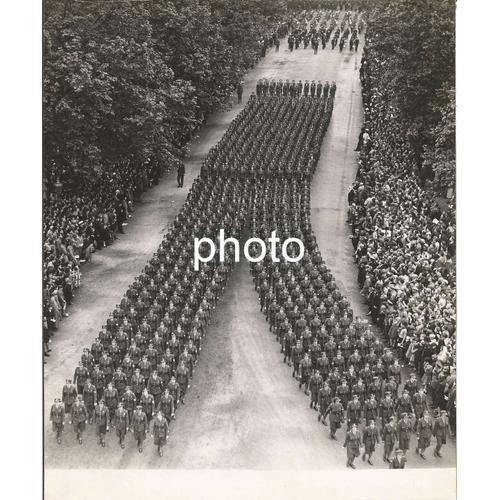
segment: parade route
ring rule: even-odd
[[[190,154],[186,162],[185,188],[178,190],[174,171],[162,178],[159,185],[145,193],[123,235],[111,247],[93,254],[92,262],[83,267],[82,284],[69,311],[71,315],[62,322],[52,341],[52,351],[44,368],[45,438],[45,463],[48,468],[152,469],[157,468],[207,469],[216,468],[241,469],[345,469],[344,430],[338,432],[339,441],[328,440],[328,428],[317,422],[317,412],[309,408],[309,400],[298,387],[261,312],[247,262],[238,263],[212,318],[186,401],[177,413],[163,457],[159,458],[149,435],[143,453],[139,454],[129,432],[125,450],[120,450],[113,428],[108,435],[106,448],[99,447],[93,424],[87,427],[83,445],[78,445],[71,427],[66,425],[61,446],[56,443],[48,417],[53,398],[60,395],[65,378],[72,377],[83,347],[89,347],[110,313],[156,249],[182,205],[205,156],[244,105],[259,78],[270,78],[335,81],[337,85],[333,117],[322,145],[321,156],[311,188],[312,222],[320,249],[342,292],[351,302],[355,315],[366,316],[366,309],[357,284],[357,269],[353,259],[347,219],[347,194],[356,174],[356,145],[363,117],[359,72],[362,44],[357,52],[322,49],[315,56],[311,48],[289,52],[283,42],[279,52],[272,51],[246,76],[242,103],[211,117],[190,146]],[[443,459],[434,459],[430,448],[426,462],[414,454],[414,436],[408,459],[408,467],[454,467],[456,447],[450,442],[445,446]],[[385,467],[380,446],[374,455],[374,468]],[[363,469],[372,467],[358,460],[357,465]]]

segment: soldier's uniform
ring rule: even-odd
[[[181,365],[176,369],[176,379],[179,385],[180,393],[180,401],[184,404],[184,398],[188,388],[189,378],[189,371],[185,366]]]
[[[430,446],[430,442],[433,432],[433,425],[432,421],[428,415],[424,416],[418,420],[417,429],[417,435],[418,441],[417,448],[416,452],[419,453],[422,458],[426,458],[423,454],[426,448]]]
[[[161,411],[165,417],[169,422],[175,417],[175,406],[174,399],[170,393],[163,393],[161,397],[157,407],[157,411]]]
[[[380,403],[380,410],[381,422],[382,428],[387,423],[394,414],[394,402],[391,397],[387,398],[386,396]]]
[[[72,406],[76,400],[77,396],[77,390],[75,386],[68,380],[66,384],[63,386],[62,393],[62,402],[64,403],[65,413],[71,413]]]
[[[410,447],[410,443],[412,431],[412,425],[411,421],[407,418],[402,417],[399,421],[397,426],[398,436],[399,448],[406,454]]]
[[[115,423],[116,433],[119,440],[119,443],[122,449],[124,448],[124,440],[128,429],[130,424],[129,413],[125,408],[120,405],[115,414]]]
[[[380,442],[379,432],[376,426],[366,426],[363,432],[363,441],[364,445],[363,462],[368,454],[368,462],[372,466],[371,457],[375,450],[376,444]]]
[[[95,410],[96,433],[99,438],[99,444],[104,447],[105,446],[105,442],[104,438],[109,427],[110,417],[108,408],[104,405],[98,405]]]
[[[76,436],[80,444],[82,444],[82,435],[85,429],[86,421],[88,420],[88,416],[86,408],[82,401],[77,399],[73,404],[71,408],[71,421],[73,425]]]
[[[332,392],[328,384],[324,384],[322,388],[319,391],[318,397],[319,401],[319,409],[318,422],[322,417],[324,423],[325,414],[329,405],[330,405],[332,396]]]
[[[310,359],[306,356],[300,361],[299,368],[300,380],[299,385],[301,389],[303,384],[305,387],[305,391],[307,394],[307,389],[312,368],[312,364]]]
[[[329,415],[330,429],[330,437],[333,439],[337,439],[335,435],[336,431],[340,428],[344,417],[344,409],[338,397],[335,397],[333,402],[329,406],[326,411],[325,416]]]
[[[145,387],[145,380],[144,376],[140,373],[135,373],[132,377],[131,383],[130,385],[131,389],[136,397],[136,400],[139,401],[142,395],[142,393]]]
[[[347,404],[347,415],[348,429],[354,424],[359,424],[361,419],[362,407],[360,401],[356,397]]]
[[[323,379],[319,373],[314,373],[309,381],[310,401],[310,408],[318,409],[319,396],[319,392],[321,387],[323,383]]]
[[[78,364],[80,365],[76,367],[74,374],[73,380],[73,384],[76,384],[77,388],[77,393],[82,395],[83,391],[83,387],[85,382],[89,376],[89,370],[82,364]]]
[[[163,383],[161,378],[157,374],[153,373],[153,374],[149,379],[147,388],[149,393],[153,396],[155,403],[155,407],[157,406],[160,399],[163,388]]]
[[[155,406],[154,397],[150,394],[145,394],[144,391],[141,397],[140,402],[140,403],[145,414],[147,418],[148,429],[149,431],[149,426],[152,419],[153,412],[155,408]]]
[[[142,410],[140,406],[134,411],[132,422],[132,428],[134,433],[134,437],[138,444],[139,452],[142,453],[142,449],[143,443],[146,437],[146,432],[148,427],[148,423],[146,415]]]
[[[52,422],[52,426],[53,430],[56,434],[56,439],[58,444],[62,443],[61,442],[62,430],[63,432],[65,417],[65,411],[64,407],[61,403],[61,401],[56,398],[54,403],[51,408],[50,415],[50,421]]]
[[[131,422],[134,410],[135,410],[137,400],[135,395],[133,391],[131,390],[126,390],[122,396],[122,400],[124,407],[128,414],[129,420],[129,422]]]
[[[384,443],[384,454],[383,458],[386,462],[390,460],[390,455],[391,455],[397,440],[397,429],[393,422],[395,421],[394,417],[391,417],[390,422],[386,423],[384,427],[382,433],[382,439]]]
[[[115,387],[109,388],[109,387],[105,389],[103,397],[105,405],[108,409],[110,418],[111,425],[114,425],[114,417],[116,409],[118,405],[119,399],[118,392]]]
[[[92,423],[93,419],[94,410],[97,402],[97,391],[95,386],[91,383],[86,383],[83,388],[83,401],[86,407],[89,417],[89,422]]]
[[[351,430],[347,432],[344,444],[347,452],[347,466],[355,469],[354,459],[359,456],[362,443],[362,437],[360,431],[356,429],[357,430]]]
[[[169,428],[167,419],[165,418],[160,419],[157,415],[153,421],[153,429],[152,431],[154,439],[154,443],[158,448],[158,452],[161,457],[163,453],[161,448],[165,445],[168,436]]]
[[[436,438],[436,446],[434,452],[434,456],[441,457],[440,451],[443,445],[446,444],[446,440],[449,427],[449,422],[445,410],[442,410],[440,416],[436,419],[434,423],[433,434]]]

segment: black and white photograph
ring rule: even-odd
[[[461,429],[457,424],[457,331],[456,15],[461,3],[450,0],[43,0],[41,10],[40,140],[41,241],[38,251],[40,309],[27,311],[38,322],[42,389],[43,493],[46,500],[88,498],[154,498],[140,485],[180,474],[187,489],[167,483],[153,494],[159,498],[227,498],[208,495],[200,474],[231,481],[243,473],[304,480],[300,486],[255,493],[254,498],[317,498],[306,485],[336,477],[335,499],[455,499],[457,450]],[[235,489],[228,498],[246,498]]]

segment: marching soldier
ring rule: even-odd
[[[372,420],[376,422],[378,417],[378,403],[376,399],[374,394],[371,394],[369,400],[366,401],[364,409],[364,413],[366,422],[366,425],[368,425],[369,421]]]
[[[140,401],[141,396],[143,391],[145,387],[145,379],[143,375],[141,374],[139,369],[137,368],[132,378],[130,386],[136,398],[136,401]]]
[[[423,387],[420,387],[417,393],[413,395],[412,401],[415,415],[416,419],[415,424],[415,428],[418,424],[418,422],[423,416],[425,411],[428,411],[428,407],[426,395]]]
[[[129,416],[129,412],[124,407],[124,403],[120,402],[116,411],[115,416],[115,423],[116,433],[119,440],[119,444],[122,449],[125,447],[124,442],[125,437],[130,424]],[[135,397],[130,390],[130,394]]]
[[[127,386],[123,395],[121,402],[123,402],[123,408],[128,412],[128,418],[129,424],[132,420],[133,413],[135,409],[137,400],[135,395],[129,386]]]
[[[412,424],[409,417],[408,413],[402,413],[399,421],[397,426],[399,447],[402,451],[405,457],[410,447],[410,443],[412,431]]]
[[[319,393],[323,380],[319,372],[319,370],[315,370],[313,376],[309,379],[310,402],[310,408],[315,408],[313,409],[318,410]]]
[[[137,442],[140,454],[143,450],[143,443],[146,437],[146,433],[148,425],[146,414],[142,410],[142,406],[138,405],[133,415],[132,424],[132,428],[134,433],[134,437]]]
[[[326,425],[325,416],[328,406],[330,405],[332,392],[327,382],[325,381],[322,388],[320,389],[318,397],[319,401],[319,406],[320,406],[319,410],[318,421],[322,420],[322,424]]]
[[[74,429],[76,436],[80,444],[82,444],[82,437],[88,418],[87,410],[82,400],[81,395],[78,395],[76,400],[73,404],[71,408],[71,416],[70,425],[73,424]]]
[[[105,375],[101,368],[100,368],[99,364],[96,364],[92,373],[92,383],[96,389],[96,398],[98,402],[103,396],[105,385]]]
[[[155,407],[154,397],[148,392],[147,388],[145,388],[141,396],[140,403],[141,407],[147,418],[147,425],[148,425],[147,429],[149,432],[150,425]]]
[[[391,416],[388,423],[387,422],[383,428],[382,435],[382,440],[384,443],[384,453],[383,458],[384,462],[389,462],[391,455],[397,440],[397,431],[395,423],[395,417]]]
[[[436,438],[436,446],[434,452],[434,456],[441,458],[442,456],[440,452],[442,447],[446,442],[447,435],[450,430],[449,422],[447,416],[447,410],[441,410],[440,415],[434,422],[433,434]]]
[[[128,383],[127,378],[125,374],[122,370],[121,366],[118,366],[112,378],[113,384],[118,393],[118,397],[120,400],[122,396]]]
[[[85,382],[89,376],[89,371],[83,364],[81,360],[75,370],[73,380],[73,384],[76,384],[78,394],[82,394],[83,388]]]
[[[401,419],[404,413],[409,415],[413,414],[413,405],[409,393],[408,389],[404,389],[402,396],[398,400],[396,406],[396,410],[399,417]]]
[[[62,392],[62,402],[64,403],[65,413],[71,413],[71,409],[77,398],[77,390],[75,386],[70,379],[66,379],[66,383],[63,387]]]
[[[345,379],[342,379],[341,384],[341,385],[337,387],[336,395],[338,396],[344,408],[348,408],[347,407],[349,401],[350,389]]]
[[[158,411],[153,421],[153,430],[151,435],[154,439],[154,443],[157,447],[159,456],[163,456],[163,447],[166,443],[168,436],[169,428],[167,419],[163,415],[162,411]]]
[[[50,421],[52,422],[52,426],[53,430],[56,434],[56,439],[58,444],[61,444],[61,440],[62,432],[64,427],[65,415],[65,409],[60,398],[55,398],[54,403],[51,408],[50,415]]]
[[[340,401],[339,397],[335,396],[332,403],[328,407],[325,413],[324,417],[329,415],[330,427],[330,438],[334,440],[338,440],[335,435],[338,428],[340,428],[344,418],[344,409]]]
[[[97,403],[97,392],[95,386],[91,383],[91,379],[87,378],[86,382],[83,388],[83,400],[88,412],[89,419],[89,423],[92,423],[93,419],[94,410]]]
[[[189,369],[185,366],[184,361],[181,360],[178,367],[176,371],[176,378],[179,385],[180,393],[180,400],[183,405],[184,403],[184,398],[188,388],[189,388]]]
[[[176,411],[177,408],[179,403],[180,397],[180,387],[174,376],[172,376],[168,386],[169,393],[171,394],[174,402],[174,407]]]
[[[308,395],[308,389],[307,389],[312,368],[312,363],[307,353],[305,353],[304,356],[300,362],[299,367],[299,374],[300,378],[299,387],[301,389],[303,384],[305,388],[304,391]]]
[[[353,424],[358,425],[360,423],[362,411],[362,407],[358,397],[355,393],[352,400],[348,403],[347,408],[347,424],[349,429]]]
[[[110,417],[108,408],[105,405],[103,400],[100,400],[98,405],[95,410],[96,433],[99,438],[99,444],[103,447],[105,447],[105,436],[109,429]]]
[[[380,406],[381,424],[383,428],[385,425],[394,414],[394,402],[391,396],[391,392],[387,391],[384,399],[381,401]]]
[[[111,382],[110,382],[104,392],[104,401],[105,405],[109,411],[109,418],[111,426],[114,426],[114,418],[116,410],[118,406],[119,399],[118,392]]]
[[[155,403],[155,407],[157,406],[162,394],[162,388],[163,384],[162,380],[158,375],[155,369],[149,379],[147,387],[149,393],[153,396]]]
[[[410,378],[405,382],[404,389],[407,389],[410,396],[413,400],[413,396],[417,393],[418,389],[418,383],[415,372],[414,373],[410,374]]]
[[[360,432],[357,428],[356,424],[352,424],[351,430],[347,432],[344,444],[343,446],[346,448],[347,454],[347,467],[356,468],[354,464],[355,458],[359,456],[362,443],[362,437]]]
[[[429,410],[425,410],[422,417],[418,420],[417,429],[417,435],[418,445],[417,443],[416,453],[420,455],[421,458],[426,459],[424,453],[426,448],[430,446],[430,442],[433,432],[433,424],[429,414]]]
[[[369,425],[365,428],[363,432],[363,436],[364,452],[362,458],[364,462],[368,454],[368,460],[367,460],[370,465],[374,465],[371,460],[372,455],[375,450],[376,445],[378,445],[380,440],[379,437],[379,432],[376,426],[374,420],[370,420]]]
[[[166,387],[164,392],[161,397],[157,407],[157,411],[161,411],[168,421],[170,423],[171,420],[175,419],[175,407],[174,400],[172,396],[169,391],[168,387]]]

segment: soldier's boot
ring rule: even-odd
[[[327,426],[326,420],[324,416],[322,418],[322,424],[326,426]]]
[[[59,444],[61,444],[61,434],[62,433],[58,432],[56,437],[58,445]]]
[[[286,358],[287,360],[286,356],[284,356],[283,361],[283,363],[286,363]]]
[[[139,452],[140,453],[142,453],[143,449],[142,448],[142,441],[140,440],[138,440]]]
[[[310,408],[313,409],[313,403],[311,400],[310,404]]]
[[[372,454],[370,453],[367,461],[369,464],[373,466],[373,463],[371,459]]]
[[[119,441],[119,444],[122,449],[123,449],[125,448],[122,437]]]
[[[318,419],[317,417],[318,423],[321,419],[321,414],[318,414]]]
[[[101,439],[101,446],[104,447],[106,446],[105,441],[103,436]]]
[[[363,461],[366,461],[366,453],[363,453],[362,458]]]
[[[162,447],[160,446],[158,446],[158,453],[161,458],[163,454],[162,450]]]

